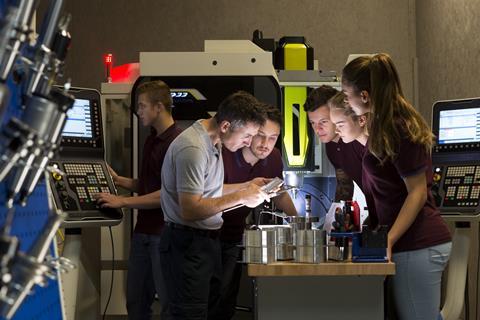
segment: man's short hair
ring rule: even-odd
[[[158,103],[162,103],[167,111],[167,112],[171,113],[173,102],[170,89],[168,85],[164,82],[160,80],[152,81],[141,83],[136,90],[136,95],[137,99],[140,94],[147,94],[148,100],[153,104]]]
[[[269,120],[277,124],[281,127],[282,127],[282,115],[279,107],[275,106],[271,104],[260,102],[259,104],[261,109],[265,112],[266,116],[266,120]]]
[[[262,126],[265,122],[265,113],[259,105],[258,100],[252,95],[244,91],[239,91],[230,95],[221,102],[215,115],[216,122],[219,124],[223,121],[229,121],[232,129],[244,126],[248,123],[253,123]]]
[[[321,107],[327,104],[328,100],[334,96],[338,91],[334,88],[327,85],[323,85],[310,92],[305,102],[304,107],[304,111],[308,112],[312,112]]]

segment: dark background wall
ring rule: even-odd
[[[419,99],[421,109],[426,117],[430,120],[432,104],[437,100],[475,97],[480,96],[479,78],[480,74],[480,19],[478,19],[478,13],[480,9],[480,2],[465,0],[447,1],[423,0],[417,2],[417,48],[419,63]]]
[[[289,0],[180,0],[176,1],[118,0],[67,0],[65,10],[73,15],[70,30],[73,42],[67,61],[66,75],[72,78],[74,85],[99,88],[104,78],[102,55],[108,52],[114,53],[115,65],[138,61],[138,54],[142,51],[202,51],[204,39],[251,39],[253,30],[261,29],[265,37],[279,38],[285,35],[303,35],[314,49],[321,69],[340,71],[350,53],[388,52],[393,56],[399,68],[407,96],[413,100],[415,72],[414,67],[415,49],[415,1],[377,0],[299,0],[295,1]]]
[[[436,101],[480,96],[480,87],[479,83],[480,73],[480,19],[478,19],[478,13],[480,9],[480,2],[465,0],[447,1],[423,0],[417,2],[417,43],[419,86],[418,86],[420,109],[425,117],[430,121],[432,104]],[[480,313],[478,295],[478,288],[480,284],[478,272],[468,272],[467,282],[469,286],[468,292],[470,308],[470,319],[480,319]],[[478,224],[472,224],[469,270],[478,270],[479,227]]]
[[[476,35],[480,30],[480,21],[475,14],[480,8],[480,3],[467,0],[448,1],[426,0],[419,1],[371,0],[298,0],[246,0],[242,1],[226,0],[180,0],[176,1],[155,0],[71,0],[66,2],[64,11],[73,14],[70,31],[74,40],[67,59],[66,76],[71,78],[74,85],[98,88],[104,79],[102,55],[108,52],[114,53],[115,65],[138,61],[138,54],[142,51],[203,51],[203,41],[207,39],[251,39],[253,30],[261,29],[266,37],[280,38],[285,35],[303,35],[314,49],[321,69],[340,72],[349,53],[387,52],[392,55],[400,73],[407,96],[430,122],[432,103],[438,100],[478,96],[477,79],[480,68],[479,51],[479,40]],[[42,1],[37,21],[41,21],[45,1]]]

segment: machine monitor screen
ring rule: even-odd
[[[100,151],[103,149],[103,142],[102,121],[100,101],[100,95],[98,91],[93,89],[77,88],[71,88],[69,92],[74,98],[74,104],[67,112],[67,119],[62,132],[62,152],[65,154],[71,151],[75,153],[78,148],[85,150],[91,148]]]
[[[476,143],[480,142],[480,107],[474,108],[443,110],[439,111],[438,136],[438,144],[440,145],[444,144],[465,143]]]
[[[62,133],[62,137],[92,138],[93,136],[92,126],[91,109],[91,104],[90,100],[84,99],[75,99],[73,107],[68,111],[67,116],[67,120]]]

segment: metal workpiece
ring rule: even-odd
[[[256,229],[254,230],[245,230],[244,235],[244,244],[245,248],[244,253],[244,258],[243,260],[247,263],[258,263],[265,264],[272,263],[276,261],[276,233],[274,229]]]
[[[273,263],[277,260],[276,255],[276,246],[269,246],[267,247],[245,247],[244,254],[244,261],[247,263],[268,264]]]
[[[286,218],[289,224],[289,225],[292,229],[293,244],[297,246],[297,234],[298,230],[312,230],[313,224],[313,223],[317,223],[320,221],[319,217],[311,216],[312,217],[298,216],[290,216]]]
[[[308,229],[306,230],[296,230],[296,262],[305,263],[318,263],[325,262],[327,257],[326,248],[326,230]]]
[[[260,225],[254,230],[245,230],[244,237],[244,244],[245,248],[244,255],[244,261],[248,263],[258,263],[265,264],[272,263],[276,261],[283,261],[294,260],[301,263],[319,263],[327,261],[326,231],[319,229],[312,229],[312,222],[318,222],[319,217],[307,217],[294,216],[286,218],[291,222],[287,225]]]
[[[276,252],[276,257],[277,261],[285,261],[294,260],[295,256],[295,246],[292,244],[279,244],[281,245],[277,245]]]
[[[293,237],[292,228],[289,226],[283,225],[285,226],[275,226],[277,244],[292,244],[293,242]]]
[[[293,231],[290,225],[275,225],[271,226],[267,225],[262,225],[258,227],[264,230],[274,230],[275,234],[276,242],[276,261],[282,261],[293,260],[294,256],[295,248],[293,238]]]
[[[256,263],[267,264],[279,261],[293,260],[294,256],[293,231],[291,227],[287,225],[262,225],[254,230],[245,230],[244,237],[244,243],[245,247],[244,256],[244,261],[248,263]]]
[[[313,246],[322,245],[324,246],[326,242],[326,231],[324,230],[312,229],[308,229],[304,230],[298,230],[296,233],[296,244],[302,246]]]
[[[322,263],[326,261],[326,253],[325,246],[298,246],[297,244],[296,249],[296,257],[295,261],[301,263],[309,263],[311,264]]]
[[[276,234],[274,229],[256,229],[254,230],[245,230],[244,235],[244,247],[261,247],[276,246]]]

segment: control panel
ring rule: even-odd
[[[443,210],[451,210],[463,212],[478,212],[480,208],[480,165],[447,165],[434,167],[433,185],[432,190],[434,194],[437,205]]]
[[[436,203],[442,214],[478,215],[480,210],[480,98],[441,101],[434,103],[432,115],[432,131],[436,139],[432,152],[432,160],[434,169],[432,190]]]
[[[101,208],[97,205],[94,195],[101,192],[110,193],[116,193],[112,181],[103,162],[84,162],[58,161],[52,164],[65,173],[65,175],[55,172],[51,174],[50,179],[55,202],[57,206],[67,213],[67,222],[79,221],[96,220],[95,224],[102,224],[102,219],[106,224],[111,225],[107,220],[117,219],[121,219],[122,215],[121,211],[115,209]]]
[[[58,157],[49,164],[58,169],[50,174],[49,183],[56,207],[68,214],[62,226],[67,227],[106,226],[119,224],[123,216],[122,210],[116,209],[99,207],[94,197],[98,192],[117,194],[104,159],[104,148],[102,126],[102,120],[100,104],[100,94],[95,89],[82,89],[72,88],[72,93],[75,97],[74,107],[67,113],[67,121],[63,129],[61,147]]]

